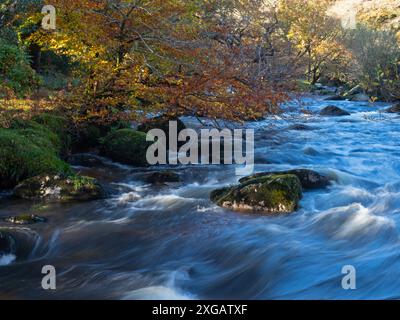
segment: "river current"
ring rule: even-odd
[[[215,206],[209,199],[210,191],[220,187],[236,183],[241,177],[235,175],[235,166],[180,166],[171,168],[181,175],[182,182],[159,187],[144,183],[138,177],[145,169],[114,164],[97,168],[75,168],[81,173],[97,177],[109,190],[111,195],[108,199],[86,203],[60,204],[41,204],[12,199],[7,192],[0,197],[0,217],[30,213],[48,218],[48,222],[19,227],[0,223],[0,227],[13,228],[27,244],[24,257],[0,256],[0,299],[298,299],[400,299],[400,116],[381,112],[389,105],[342,101],[325,101],[317,97],[303,99],[303,108],[311,112],[246,124],[255,130],[256,172],[308,168],[330,176],[335,182],[326,189],[305,192],[298,211],[290,215],[275,217],[235,213]],[[43,291],[41,270],[44,265],[53,265],[57,272],[57,290]],[[355,266],[357,290],[343,290],[342,285],[342,268],[348,265]],[[314,114],[331,103],[352,113],[350,117],[324,117]],[[292,124],[306,124],[310,130],[293,130]],[[194,119],[183,119],[190,125]]]

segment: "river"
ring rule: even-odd
[[[96,175],[112,192],[109,199],[87,203],[61,204],[38,204],[12,199],[7,192],[1,195],[0,217],[31,213],[47,218],[48,222],[14,228],[26,244],[26,252],[22,257],[0,256],[0,299],[283,299],[400,299],[400,115],[381,113],[388,105],[346,101],[330,102],[317,97],[303,98],[304,108],[316,112],[331,103],[353,113],[344,117],[325,117],[307,114],[270,119],[246,125],[256,130],[256,171],[273,171],[294,168],[309,168],[330,176],[335,181],[329,188],[304,193],[300,210],[290,215],[274,217],[235,213],[217,207],[208,200],[210,192],[219,187],[235,183],[239,180],[233,166],[179,166],[182,183],[154,187],[137,178],[145,169],[112,164],[99,168],[77,168],[81,173]],[[53,265],[57,272],[57,291],[44,291],[41,286],[43,265]],[[342,268],[348,264],[356,268],[357,290],[343,290],[342,285]],[[304,123],[313,130],[290,130],[292,123]]]

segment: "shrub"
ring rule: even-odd
[[[30,90],[38,81],[35,71],[30,67],[28,57],[24,50],[20,47],[18,45],[12,44],[1,38],[0,39],[0,90],[4,91],[8,88],[14,91],[18,95],[22,96],[29,92]]]

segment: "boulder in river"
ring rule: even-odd
[[[288,214],[297,210],[299,206],[299,202],[302,197],[302,188],[299,179],[294,175],[269,175],[262,177],[251,179],[237,186],[216,190],[211,193],[211,200],[221,207],[236,211],[269,214]]]
[[[143,176],[143,180],[148,183],[155,184],[175,183],[181,181],[180,176],[176,172],[170,171],[156,171],[158,172],[153,172],[147,173]]]
[[[146,141],[146,134],[132,129],[123,129],[114,131],[107,135],[103,140],[102,154],[107,157],[108,157],[114,161],[130,165],[139,166],[147,166],[148,164],[146,157],[147,150],[151,143]]]
[[[356,94],[350,97],[350,101],[359,102],[368,102],[370,99],[371,98],[367,95],[363,93],[360,93]]]
[[[22,183],[15,187],[13,193],[16,197],[29,200],[49,200],[65,202],[70,201],[87,201],[101,199],[105,197],[105,192],[101,185],[96,181],[98,180],[89,177],[79,176],[64,177],[58,176],[42,175],[23,181]]]
[[[347,98],[340,95],[333,95],[335,96],[330,96],[324,99],[326,101],[342,101],[347,100],[345,99]]]
[[[5,255],[15,254],[16,252],[16,241],[13,236],[9,234],[9,233],[2,229],[0,229],[0,258]]]
[[[395,105],[394,105],[386,110],[387,113],[400,113],[400,103],[399,103]]]
[[[293,124],[295,125],[291,125],[288,129],[288,130],[299,131],[310,131],[314,130],[314,128],[310,126],[303,124]]]
[[[31,254],[37,244],[39,237],[37,233],[27,228],[0,228],[0,265],[7,265],[15,261],[22,261],[28,258]]]
[[[41,217],[31,214],[25,214],[27,215],[12,216],[2,219],[6,222],[7,222],[18,225],[26,225],[45,222],[48,220],[45,218]]]
[[[88,153],[81,153],[79,154],[74,154],[68,157],[67,162],[72,165],[75,166],[81,166],[90,168],[93,167],[99,167],[104,166],[104,161],[98,156],[94,154]]]
[[[347,116],[351,115],[350,113],[336,106],[328,106],[321,110],[320,115],[325,116]]]
[[[324,188],[330,185],[330,179],[327,177],[312,170],[304,169],[296,169],[292,170],[277,172],[270,172],[258,173],[254,175],[240,179],[240,183],[245,183],[254,179],[259,178],[276,175],[295,175],[299,179],[303,189],[307,190],[308,189],[317,189]]]

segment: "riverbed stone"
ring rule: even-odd
[[[351,115],[350,113],[336,106],[335,106],[331,105],[333,106],[328,106],[321,110],[320,115],[325,116],[347,116]]]
[[[4,218],[4,221],[10,223],[18,225],[26,225],[40,223],[45,222],[48,220],[46,218],[40,217],[36,215],[32,214],[26,214],[24,215],[12,216]]]
[[[145,182],[153,184],[154,184],[176,183],[181,181],[180,175],[173,171],[159,171],[155,172],[151,172],[144,174],[142,178]]]
[[[213,191],[210,196],[211,200],[221,207],[236,211],[267,214],[288,214],[297,210],[299,206],[299,202],[302,197],[302,188],[299,179],[294,175],[270,175],[251,179],[237,186],[225,188]]]
[[[343,101],[347,99],[347,98],[340,95],[332,95],[334,96],[330,96],[324,99],[326,101]]]
[[[16,250],[16,242],[15,238],[11,235],[6,230],[2,229],[0,229],[0,257],[4,255],[13,254],[15,254]]]
[[[251,180],[258,178],[266,177],[276,175],[295,175],[299,180],[301,184],[303,189],[307,190],[308,189],[320,189],[329,186],[331,182],[329,178],[315,171],[307,169],[294,169],[294,170],[271,172],[258,173],[248,177],[242,178],[239,183],[245,183]]]
[[[75,166],[81,166],[90,168],[95,167],[99,167],[104,166],[104,161],[98,156],[94,154],[88,153],[81,153],[79,154],[74,154],[68,157],[67,162],[72,165]]]
[[[58,176],[42,175],[24,181],[16,187],[13,192],[16,197],[29,200],[51,200],[64,202],[73,201],[87,201],[101,199],[105,197],[105,192],[101,185],[96,181],[98,180],[89,177],[79,176],[74,176],[66,177]]]
[[[146,133],[130,129],[122,129],[120,130],[114,131],[107,135],[102,142],[103,143],[102,154],[116,162],[136,166],[147,166],[148,164],[146,157],[147,150],[151,143],[146,141]]]
[[[349,97],[350,99],[350,101],[359,102],[368,102],[370,99],[371,98],[367,95],[363,93],[360,93],[356,94],[352,95],[354,96]]]
[[[386,110],[387,113],[400,113],[400,103],[396,104]]]
[[[288,130],[299,131],[310,131],[314,130],[314,128],[310,126],[303,124],[295,124],[291,125],[288,129]]]

